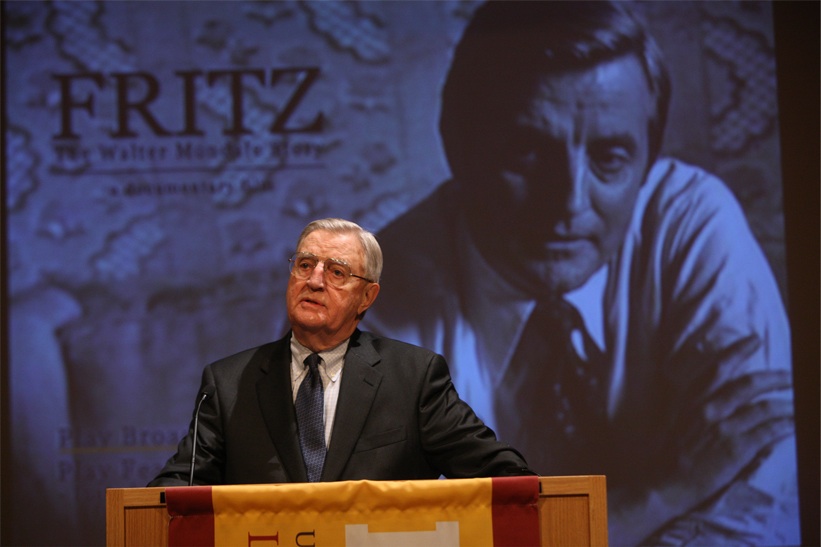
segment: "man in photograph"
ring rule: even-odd
[[[719,179],[695,166],[659,155],[672,90],[663,59],[651,36],[622,3],[490,2],[478,8],[456,49],[442,94],[440,130],[452,178],[377,234],[385,254],[384,286],[392,288],[366,318],[369,329],[439,351],[450,361],[458,391],[503,440],[519,448],[535,471],[543,475],[606,474],[608,479],[610,539],[613,544],[781,544],[798,542],[789,328],[775,279],[735,197]]]

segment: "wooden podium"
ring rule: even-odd
[[[539,507],[541,546],[560,547],[607,546],[607,528],[606,480],[604,476],[540,477],[540,488]],[[169,518],[161,495],[165,488],[124,488],[106,489],[106,542],[109,547],[167,546]]]

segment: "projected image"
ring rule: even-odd
[[[604,474],[608,477],[610,537],[615,544],[727,544],[738,533],[757,543],[782,543],[796,540],[794,475],[789,469],[794,458],[788,323],[775,277],[733,194],[721,180],[692,164],[660,154],[670,98],[670,82],[660,50],[622,5],[539,2],[520,5],[493,2],[478,9],[456,48],[444,87],[439,125],[452,179],[379,233],[385,253],[384,297],[367,319],[373,328],[442,352],[450,361],[459,390],[504,439],[520,449],[539,474]]]
[[[288,261],[301,228],[315,218],[345,217],[376,233],[386,258],[379,296],[361,329],[430,348],[446,357],[459,395],[541,475],[606,474],[611,544],[799,544],[789,327],[782,302],[786,284],[771,4],[764,2],[337,2],[11,2],[3,3],[6,143],[4,216],[7,222],[9,378],[4,456],[16,472],[2,482],[12,501],[9,544],[103,544],[106,487],[142,487],[157,474],[188,430],[204,365],[284,335]]]

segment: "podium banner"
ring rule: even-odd
[[[523,477],[406,481],[355,481],[303,484],[206,486],[166,488],[166,500],[169,516],[169,546],[188,546],[246,545],[250,547],[281,546],[389,546],[393,547],[508,546],[539,545],[538,477]]]

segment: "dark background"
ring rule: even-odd
[[[774,2],[774,16],[780,109],[787,261],[789,275],[787,304],[793,339],[794,388],[798,434],[799,486],[803,545],[819,545],[819,437],[819,369],[821,365],[819,354],[819,289],[821,282],[819,274],[819,190],[821,183],[819,168],[819,123],[821,119],[819,112],[819,4],[815,2],[787,2]]]

